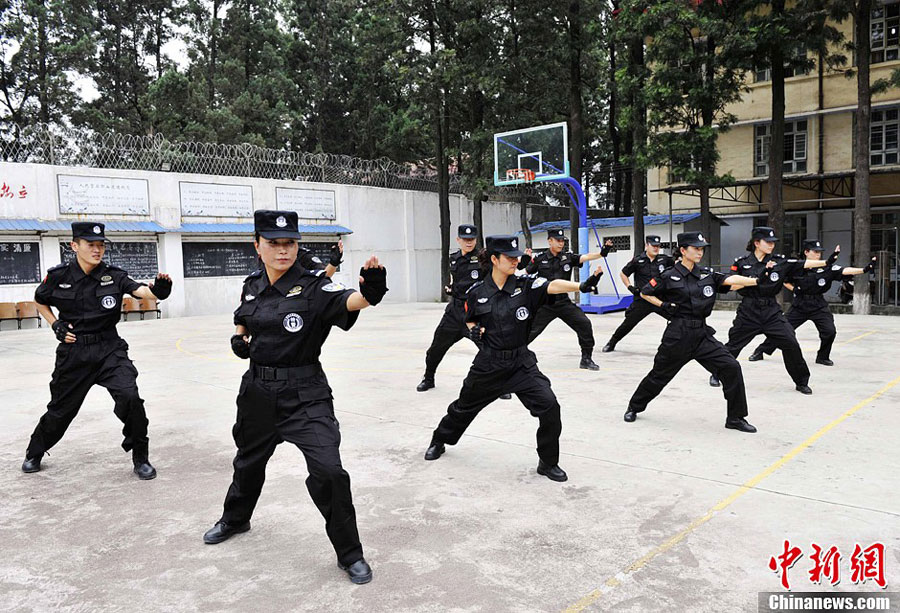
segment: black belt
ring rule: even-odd
[[[296,367],[274,367],[251,364],[251,370],[256,378],[266,381],[286,380],[307,378],[322,373],[321,364],[315,364],[307,365]]]
[[[76,343],[83,344],[95,344],[106,340],[110,340],[119,338],[117,332],[114,330],[109,330],[94,334],[86,334],[80,333],[76,335]]]
[[[680,317],[675,316],[671,321],[674,323],[677,322],[681,325],[685,327],[692,328],[701,328],[706,326],[706,322],[705,319],[692,319]]]
[[[745,297],[742,299],[742,303],[749,303],[753,304],[757,306],[766,306],[778,304],[776,298],[772,297]]]
[[[490,357],[506,360],[510,360],[524,354],[528,351],[527,347],[520,347],[515,349],[505,350],[499,350],[485,346],[479,351],[482,353]]]

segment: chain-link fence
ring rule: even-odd
[[[244,144],[233,145],[169,140],[164,135],[138,136],[115,133],[98,133],[90,129],[41,124],[36,124],[17,131],[0,134],[0,159],[7,162],[36,163],[68,166],[190,173],[332,183],[434,192],[439,191],[437,171],[426,164],[398,163],[386,158],[371,160],[336,154],[299,152]],[[536,185],[491,190],[486,196],[492,200],[537,202],[546,203],[563,194],[557,185]],[[466,185],[460,175],[452,174],[450,178],[450,193],[467,193]]]

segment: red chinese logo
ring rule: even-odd
[[[881,588],[886,588],[884,561],[884,544],[876,543],[864,549],[859,544],[855,545],[850,561],[850,579],[855,584],[861,584],[871,580]],[[809,557],[813,564],[812,568],[808,571],[810,582],[814,584],[821,584],[824,578],[833,586],[839,585],[841,577],[840,561],[842,557],[837,547],[832,546],[826,550],[815,543],[811,543],[812,553]],[[792,547],[789,540],[784,540],[783,551],[780,555],[770,557],[768,565],[771,570],[780,576],[780,582],[785,589],[791,590],[787,572],[805,555],[799,547]]]

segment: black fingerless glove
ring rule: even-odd
[[[591,292],[596,293],[596,289],[603,274],[603,270],[600,270],[590,276],[579,285],[579,291],[583,293]]]
[[[676,303],[669,302],[661,304],[661,308],[662,310],[671,316],[675,314],[678,310],[678,306]]]
[[[839,252],[838,251],[834,251],[826,260],[826,266],[829,267],[833,265],[837,260],[839,256]]]
[[[530,264],[532,260],[532,256],[528,254],[523,254],[520,258],[519,264],[517,265],[517,269],[522,270],[526,268]]]
[[[611,245],[603,245],[601,249],[600,253],[602,257],[605,257],[615,248]]]
[[[482,343],[482,329],[479,325],[475,325],[475,326],[469,329],[468,334],[469,338],[477,345],[480,347]]]
[[[871,273],[874,271],[875,266],[877,259],[876,257],[873,257],[871,261],[862,269],[864,274]]]
[[[241,359],[248,359],[250,356],[250,344],[244,339],[243,335],[236,334],[231,337],[231,347],[234,354]]]
[[[171,279],[161,278],[157,278],[154,282],[150,289],[156,298],[160,300],[163,300],[170,296],[173,285]]]
[[[377,268],[360,268],[360,275],[362,281],[360,284],[360,292],[370,305],[374,306],[379,304],[388,290],[386,283],[386,267],[379,267]]]
[[[61,342],[65,342],[66,335],[70,330],[68,323],[58,318],[51,326],[57,339]]]
[[[338,245],[336,244],[330,248],[329,255],[329,264],[335,267],[339,267],[342,262],[342,253]]]
[[[640,294],[640,290],[636,287],[633,285],[629,285],[627,288],[629,292],[631,292],[634,296],[638,296]]]

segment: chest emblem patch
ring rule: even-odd
[[[821,286],[825,286],[826,282],[827,281],[823,278],[820,278],[818,281],[818,285]]]
[[[670,276],[671,280],[676,281],[680,281],[681,279],[681,277],[677,276]]]
[[[256,297],[257,296],[248,294],[249,295],[245,295],[244,300],[249,302],[250,301],[255,300]]]
[[[514,297],[522,293],[522,288],[516,288],[516,289],[512,295],[512,297]]]
[[[479,271],[477,270],[472,270],[470,274],[471,278],[474,279],[478,279],[479,277]]]
[[[516,311],[516,318],[521,321],[527,320],[529,316],[529,312],[527,308],[523,306],[524,307],[519,307]]]
[[[776,282],[780,279],[780,275],[776,272],[772,272],[770,275],[770,279],[772,282]]]
[[[569,272],[571,269],[571,265],[567,264],[566,263],[563,267],[563,269],[565,272]]]
[[[113,296],[104,296],[101,301],[101,306],[106,309],[111,309],[115,308],[117,304],[117,299]]]
[[[289,313],[284,317],[283,324],[284,329],[291,333],[295,333],[301,330],[303,326],[303,319],[298,313]]]
[[[704,286],[703,290],[703,295],[708,298],[713,296],[714,292],[714,290],[712,286],[706,285],[708,286]]]
[[[301,294],[303,287],[298,285],[293,287],[287,292],[286,297],[292,297]],[[246,298],[249,300],[250,298],[251,297]]]
[[[659,272],[661,273],[665,270],[665,266],[661,264],[658,267]]]
[[[479,304],[483,304],[487,302],[489,298],[483,297],[482,298],[478,298],[477,301]]]
[[[68,289],[72,287],[72,285],[67,283],[60,283],[58,287],[62,289]]]

